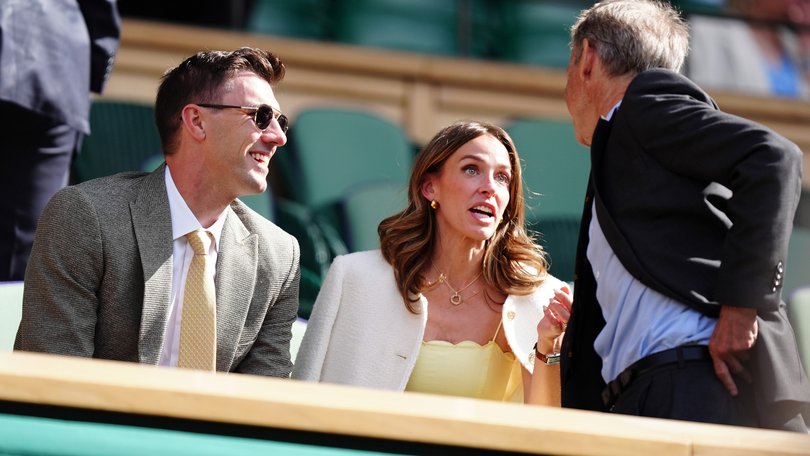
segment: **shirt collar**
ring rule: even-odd
[[[622,101],[620,99],[610,110],[606,115],[602,116],[602,118],[606,121],[610,121],[615,112],[620,106]]]
[[[220,240],[225,221],[227,210],[223,212],[211,226],[207,228],[203,228],[179,192],[173,180],[169,167],[165,167],[164,177],[169,203],[172,227],[172,235],[174,240],[184,237],[187,234],[198,229],[205,229],[213,234],[215,250],[219,251]]]

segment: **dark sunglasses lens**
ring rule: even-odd
[[[281,128],[282,132],[287,132],[287,131],[289,127],[289,123],[288,119],[285,115],[281,114],[277,119]]]
[[[256,110],[255,118],[257,126],[262,130],[268,128],[274,116],[274,111],[269,105],[262,105]],[[282,114],[280,114],[277,119],[280,127],[283,132],[286,132],[288,128],[288,120],[286,116]]]
[[[273,116],[273,112],[272,108],[266,105],[261,105],[257,110],[255,114],[255,120],[257,125],[261,130],[265,130],[270,124],[272,120]]]

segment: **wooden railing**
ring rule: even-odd
[[[6,414],[11,405],[32,404],[43,407],[85,410],[91,419],[96,412],[100,423],[111,414],[170,418],[199,424],[188,430],[204,433],[211,423],[249,427],[260,436],[262,428],[276,436],[297,432],[318,433],[322,445],[349,435],[359,439],[380,439],[397,442],[536,454],[625,455],[787,455],[810,454],[810,435],[736,427],[624,416],[565,409],[411,393],[401,393],[236,374],[215,373],[165,368],[128,363],[15,352],[0,354],[0,414]],[[43,439],[60,436],[41,435]]]
[[[269,49],[281,56],[288,68],[287,76],[276,92],[283,108],[293,119],[300,110],[314,106],[355,106],[372,110],[399,124],[415,143],[423,144],[443,126],[461,118],[482,120],[505,124],[512,118],[528,116],[569,119],[564,100],[565,73],[559,70],[466,59],[457,59],[379,50],[324,42],[304,41],[214,29],[129,19],[123,22],[122,43],[105,97],[152,103],[162,73],[197,51],[209,49],[231,50],[241,46],[253,46]],[[723,109],[770,126],[798,144],[806,154],[810,152],[810,102],[714,92],[714,96]],[[805,186],[810,188],[810,156],[805,161]]]

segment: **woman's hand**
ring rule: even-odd
[[[569,289],[566,285],[561,288],[554,290],[554,296],[549,300],[549,304],[544,307],[544,315],[537,326],[538,337],[537,348],[542,353],[555,353],[559,352],[560,347],[563,335],[570,317],[572,302],[572,297]]]

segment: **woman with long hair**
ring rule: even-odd
[[[379,388],[559,405],[558,349],[570,313],[571,299],[567,285],[548,274],[543,249],[526,233],[520,160],[512,140],[502,128],[482,122],[457,122],[441,130],[417,156],[410,180],[407,209],[382,221],[378,227],[381,249],[340,256],[333,263],[317,299],[293,370],[293,378]]]

